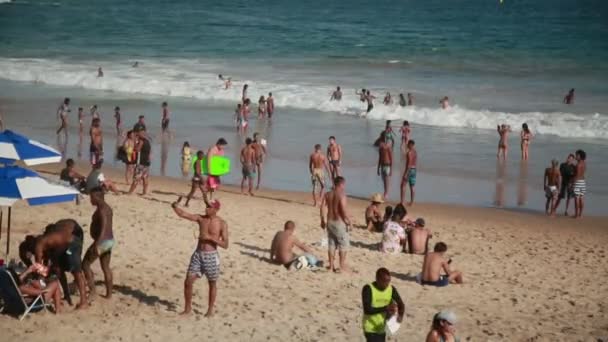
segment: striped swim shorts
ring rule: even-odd
[[[216,251],[201,251],[197,249],[194,252],[191,257],[190,263],[188,268],[187,273],[198,276],[200,279],[204,274],[209,281],[215,281],[219,278],[220,270],[220,264],[219,253]]]
[[[584,196],[586,192],[586,182],[584,179],[580,179],[575,181],[573,187],[573,192],[575,196],[580,197]]]

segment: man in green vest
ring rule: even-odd
[[[402,322],[405,308],[404,304],[395,287],[390,285],[391,277],[389,270],[385,268],[379,268],[376,273],[376,280],[370,284],[365,285],[362,290],[363,316],[363,330],[367,342],[384,342],[386,338],[385,328],[387,320],[392,316],[397,314],[397,321]]]

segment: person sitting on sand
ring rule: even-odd
[[[437,242],[434,247],[434,252],[427,253],[424,258],[422,270],[422,275],[421,284],[441,287],[447,286],[449,284],[463,284],[463,277],[461,272],[457,271],[452,271],[450,268],[451,259],[447,261],[444,257],[445,253],[447,250],[447,245],[442,242]],[[441,270],[444,270],[445,275],[441,275]]]
[[[44,299],[47,303],[52,299],[54,304],[55,314],[59,314],[62,308],[61,291],[58,280],[56,278],[46,279],[40,278],[37,274],[40,268],[32,264],[26,270],[19,274],[13,268],[9,267],[8,269],[16,283],[21,293],[26,296],[36,297],[43,294]]]
[[[442,310],[434,315],[432,323],[431,329],[427,335],[425,342],[459,342],[460,340],[455,334],[455,325],[457,322],[457,318],[455,314],[451,311],[446,310]]]
[[[388,221],[392,218],[393,214],[394,211],[392,206],[386,206],[383,218],[383,223],[384,221],[383,228],[384,230],[384,225],[387,221]]]
[[[428,250],[428,244],[429,240],[432,236],[432,232],[427,228],[425,228],[425,220],[422,218],[418,218],[407,230],[409,250],[409,254],[416,254],[423,255],[427,254]]]
[[[181,197],[179,197],[177,201],[172,203],[171,206],[176,214],[180,217],[190,221],[198,223],[199,229],[199,234],[197,246],[191,257],[184,283],[184,290],[185,306],[182,315],[190,314],[192,307],[193,283],[204,275],[207,277],[209,288],[209,293],[208,310],[204,317],[211,317],[214,313],[214,307],[217,294],[217,283],[220,273],[220,260],[218,250],[218,246],[225,249],[229,247],[228,227],[225,221],[217,215],[220,208],[220,202],[216,200],[211,201],[207,207],[204,215],[192,214],[185,211],[178,207]]]
[[[391,219],[385,223],[381,245],[381,250],[383,253],[396,254],[401,253],[405,247],[406,243],[406,234],[405,230],[399,223],[403,218],[399,212],[393,212],[393,215]]]
[[[316,264],[317,259],[313,254],[312,250],[305,244],[298,240],[295,236],[295,223],[292,221],[287,221],[284,226],[284,230],[276,233],[271,243],[270,258],[273,262],[282,265],[288,269],[297,261],[300,256],[296,255],[293,251],[294,246],[305,252],[304,256],[308,259],[309,263]]]
[[[86,179],[86,187],[85,185],[86,192],[90,192],[92,190],[97,188],[101,188],[105,191],[111,191],[118,195],[119,191],[114,183],[110,180],[105,177],[101,170],[102,165],[104,161],[100,161],[94,164],[92,169]]]
[[[383,196],[377,192],[371,197],[371,201],[370,205],[366,208],[365,215],[366,226],[368,231],[373,232],[381,232],[383,229],[384,221],[382,217],[380,209],[380,205],[384,202]]]
[[[390,271],[385,268],[379,268],[376,272],[375,281],[364,286],[362,290],[363,324],[363,330],[365,338],[367,342],[382,342],[386,340],[386,321],[392,316],[397,315],[397,321],[401,323],[405,314],[405,305],[396,288],[390,284],[391,278]]]
[[[75,165],[74,160],[70,158],[66,162],[66,167],[60,171],[60,180],[68,182],[72,186],[79,190],[83,190],[86,186],[85,177],[74,170]]]
[[[403,204],[402,203],[398,203],[395,207],[393,211],[395,214],[399,214],[400,217],[402,217],[401,221],[399,222],[402,227],[407,227],[411,226],[414,222],[407,215],[407,210]]]

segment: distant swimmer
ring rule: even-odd
[[[133,68],[137,68],[139,66],[139,62],[137,61],[136,60],[132,66]]]
[[[410,93],[407,94],[408,102],[408,106],[413,106],[414,104],[414,98],[412,94]]]
[[[361,92],[355,92],[359,97],[361,102],[365,102],[366,100],[366,96],[367,92],[365,88],[363,88],[362,87]]]
[[[574,95],[575,89],[573,88],[568,92],[569,93],[564,96],[563,103],[566,104],[571,105],[569,104],[574,104]]]
[[[259,97],[258,104],[258,118],[264,118],[266,114],[266,101],[264,96],[263,95]]]
[[[521,139],[521,144],[522,160],[528,160],[529,156],[529,149],[530,141],[532,137],[532,134],[526,122],[525,124],[522,124]]]
[[[98,73],[97,77],[100,78],[100,77],[104,77],[104,73],[103,72],[102,67],[99,67],[98,69]]]
[[[449,109],[450,105],[449,102],[449,98],[446,96],[444,96],[439,102],[441,105],[442,109]]]
[[[416,180],[417,172],[417,152],[415,148],[415,144],[414,140],[409,140],[407,145],[408,149],[406,156],[406,165],[401,182],[400,203],[405,204],[406,187],[409,183],[410,191],[410,201],[409,206],[413,205],[414,201]]]
[[[333,136],[329,136],[329,145],[327,149],[327,154],[331,176],[332,181],[337,177],[341,175],[340,169],[341,165],[342,153],[342,149],[340,145],[336,143],[336,138]]]
[[[392,175],[392,163],[393,159],[391,146],[385,141],[387,140],[385,130],[381,134],[381,138],[379,147],[378,151],[379,155],[377,166],[377,174],[382,177],[384,191],[383,196],[385,200],[388,196],[388,190],[390,186],[390,178]]]
[[[384,98],[383,103],[385,105],[391,105],[393,102],[390,92],[387,92]]]
[[[330,101],[341,101],[342,97],[342,94],[340,86],[338,86],[334,92],[333,92],[331,96]]]
[[[57,115],[61,122],[60,126],[56,133],[58,136],[61,131],[64,131],[64,134],[67,135],[67,121],[68,115],[70,111],[69,104],[70,104],[70,100],[69,98],[65,98],[62,104],[58,107],[57,114]]]
[[[501,158],[501,152],[502,154],[502,159],[506,161],[508,150],[508,133],[511,132],[511,128],[509,125],[503,124],[497,126],[497,131],[499,135],[499,142],[498,147],[497,158]]]
[[[248,84],[244,84],[242,91],[242,97],[241,99],[243,103],[244,103],[247,98]]]
[[[121,118],[120,107],[116,106],[115,108],[115,112],[114,117],[116,121],[116,131],[118,136],[122,135],[121,134],[122,128],[122,122]]]
[[[399,96],[399,106],[404,107],[408,104],[407,103],[403,93],[400,93]]]
[[[242,126],[243,121],[242,110],[242,104],[238,103],[236,109],[235,108],[234,118],[235,126],[236,124],[237,133],[241,133],[243,129],[243,124]]]
[[[218,79],[224,82],[224,89],[228,89],[232,86],[231,77],[225,77],[221,74],[219,74],[218,77]]]
[[[367,90],[367,92],[365,98],[367,102],[367,108],[366,113],[370,113],[374,106],[373,103],[373,101],[376,97],[372,95],[371,94],[370,90]]]
[[[268,117],[268,118],[272,118],[275,108],[274,104],[274,100],[272,92],[269,92],[266,101],[266,110]]]
[[[163,102],[161,106],[162,110],[162,114],[161,123],[162,132],[166,132],[168,130],[170,119],[170,110],[167,102]]]
[[[401,146],[401,150],[405,151],[409,142],[411,134],[411,130],[409,122],[406,119],[403,123],[403,125],[400,130],[402,139]]]

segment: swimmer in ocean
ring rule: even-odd
[[[376,97],[372,95],[371,94],[370,90],[367,90],[367,92],[365,98],[367,102],[367,108],[366,113],[370,113],[374,106],[373,103],[373,101]]]
[[[365,88],[363,88],[362,87],[361,92],[355,92],[359,97],[361,102],[365,102],[366,100],[366,96],[367,92]]]
[[[99,78],[100,77],[104,77],[104,73],[103,72],[102,67],[99,67],[98,69],[98,73],[97,77]]]
[[[441,105],[442,109],[448,109],[450,107],[449,102],[449,98],[446,96],[444,96],[439,102]]]
[[[248,84],[244,84],[242,91],[242,99],[241,99],[243,104],[244,104],[246,99],[247,99],[247,96]]]
[[[330,101],[341,101],[342,97],[342,94],[340,86],[338,86],[334,92],[333,92],[331,96]]]
[[[575,90],[573,87],[564,97],[563,102],[564,104],[568,104],[569,105],[574,104],[574,94]]]
[[[384,98],[383,103],[385,105],[391,105],[393,102],[390,92],[387,92]]]
[[[399,104],[401,107],[405,107],[407,104],[406,100],[402,92],[401,94],[400,92],[399,97]]]
[[[218,77],[218,79],[224,82],[224,88],[225,90],[230,88],[232,84],[231,79],[231,77],[226,78],[221,74],[219,74]]]
[[[412,94],[410,93],[407,94],[408,102],[408,106],[413,106],[414,104],[414,99]]]
[[[133,68],[137,68],[139,66],[139,62],[137,61],[136,60],[132,66]]]

